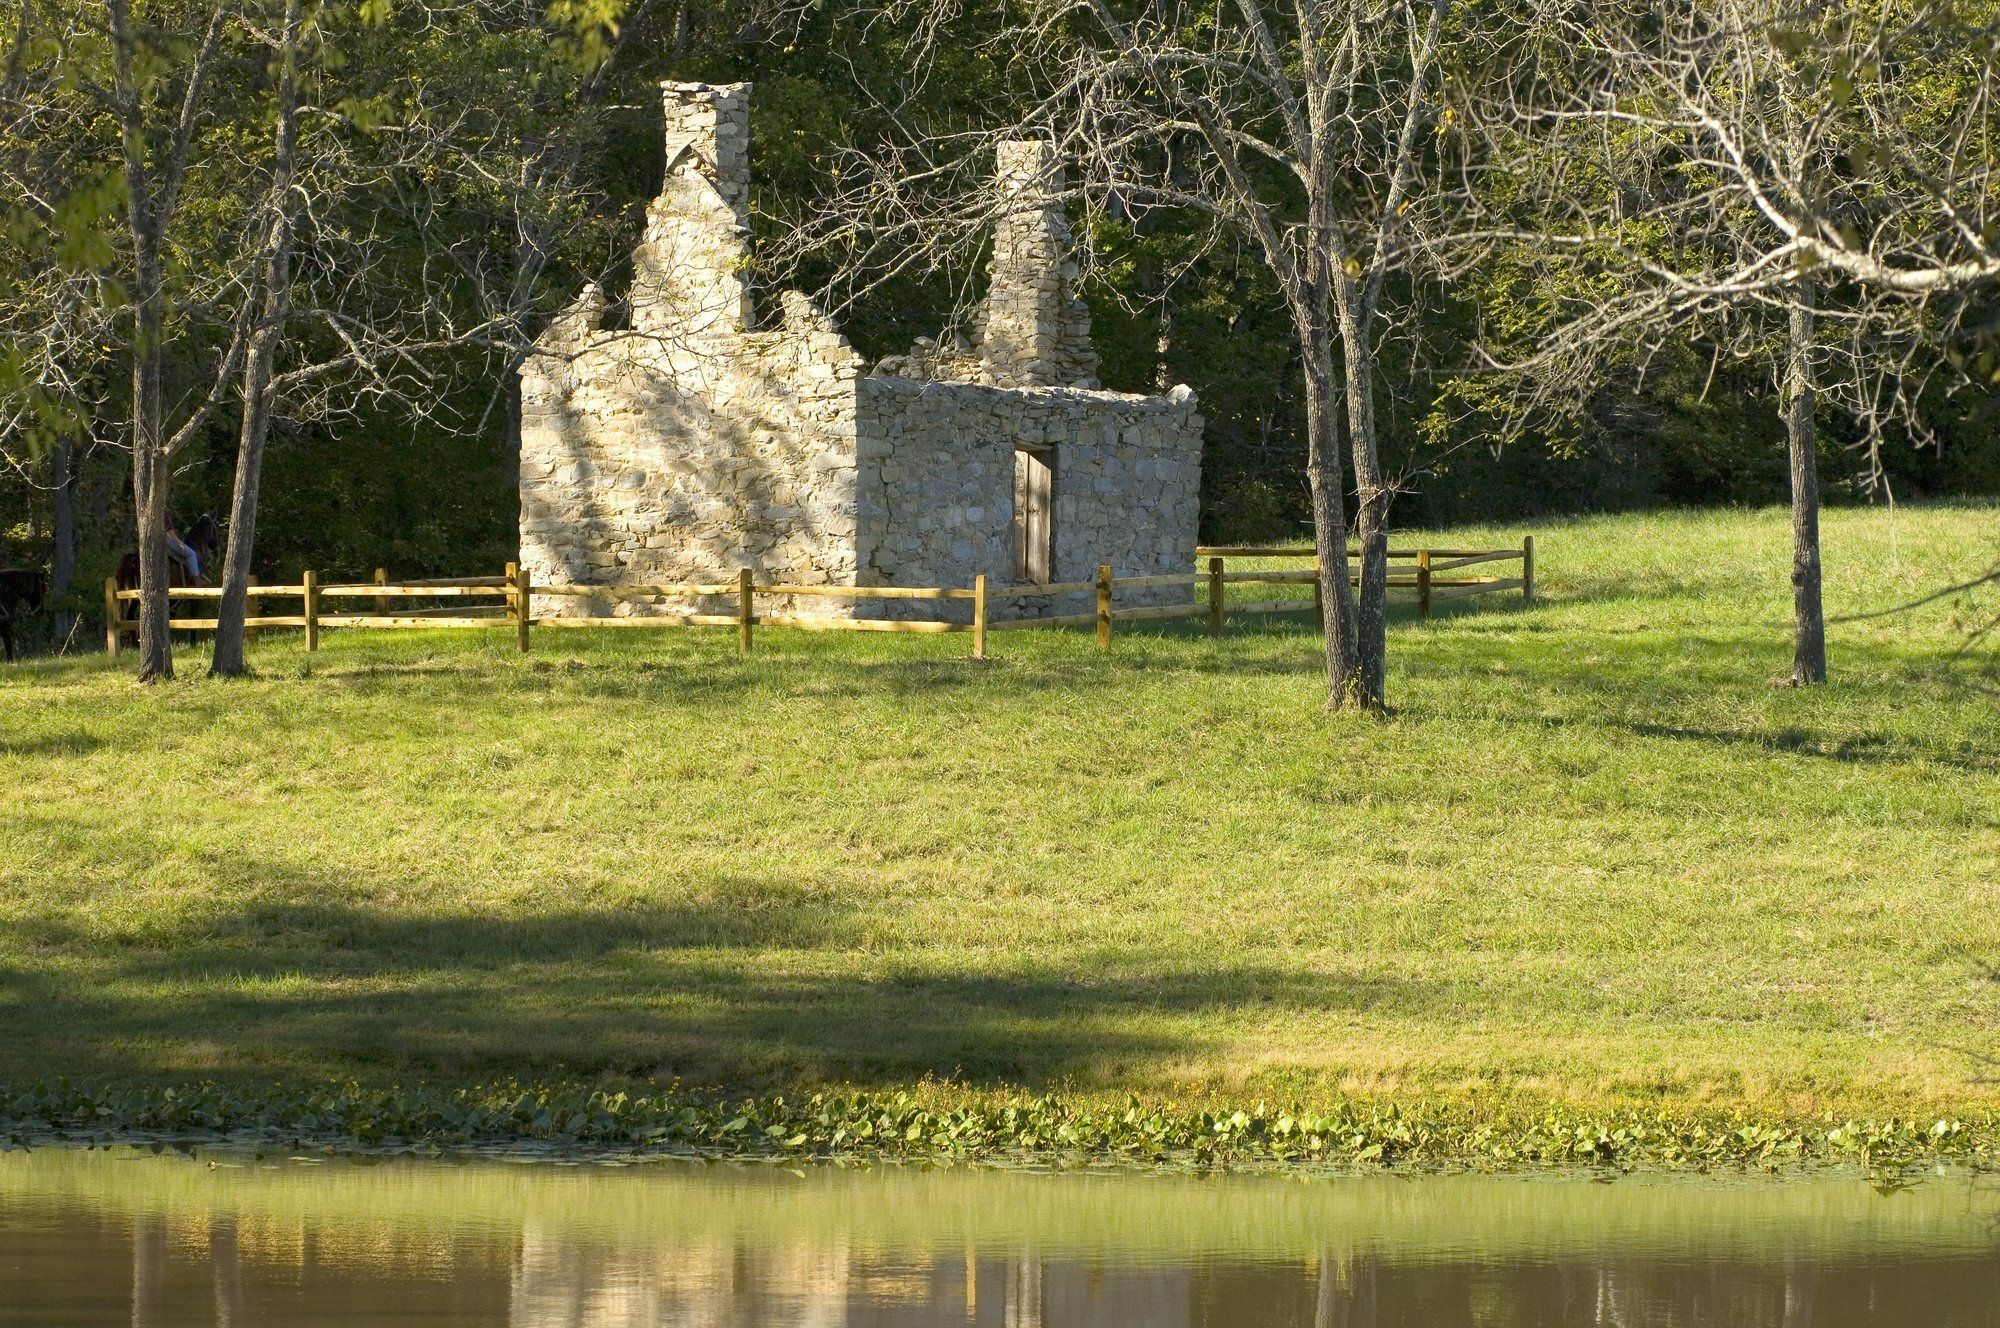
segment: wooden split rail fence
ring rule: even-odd
[[[302,628],[307,651],[316,651],[324,628],[511,628],[524,652],[534,629],[627,628],[686,626],[735,627],[741,651],[751,650],[755,627],[920,633],[971,632],[974,657],[986,658],[988,632],[1035,627],[1094,626],[1099,646],[1109,647],[1114,622],[1207,615],[1211,635],[1221,636],[1226,613],[1295,612],[1320,607],[1315,551],[1293,547],[1203,546],[1195,553],[1206,569],[1188,573],[1119,578],[1105,565],[1091,581],[993,586],[982,573],[966,588],[758,584],[748,567],[732,582],[629,586],[532,583],[526,569],[510,563],[504,575],[390,582],[382,568],[371,582],[324,584],[309,570],[297,584],[249,586],[250,600],[297,599],[298,614],[253,614],[244,620],[247,633],[269,628]],[[1529,536],[1518,550],[1390,550],[1390,598],[1415,603],[1426,617],[1437,600],[1516,589],[1531,603],[1534,595],[1534,543]],[[757,596],[970,601],[970,620],[830,618],[756,612]],[[532,616],[533,596],[576,598],[612,602],[660,598],[727,598],[732,611],[617,617]],[[1094,594],[1094,611],[1038,617],[992,618],[995,603]],[[106,650],[115,656],[138,626],[124,609],[141,594],[105,581]],[[1206,586],[1205,600],[1116,608],[1117,591]],[[1312,585],[1314,598],[1230,602],[1227,587],[1243,585]],[[1518,577],[1452,575],[1466,567],[1513,560],[1521,564]],[[1229,560],[1307,560],[1305,568],[1227,570]],[[218,587],[180,587],[170,591],[172,601],[216,601],[223,593]],[[219,621],[212,617],[171,617],[168,626],[175,630],[213,631]],[[395,600],[499,601],[394,610]],[[327,611],[328,601],[368,600],[373,612]]]
[[[1534,601],[1534,537],[1526,536],[1518,549],[1388,549],[1387,590],[1390,601],[1415,604],[1421,616],[1428,617],[1437,601],[1518,589],[1525,603]],[[1197,559],[1206,559],[1212,604],[1222,584],[1239,580],[1265,584],[1313,584],[1316,612],[1320,595],[1316,551],[1312,548],[1248,546],[1202,546],[1197,549]],[[1229,573],[1224,570],[1225,558],[1252,559],[1302,559],[1310,565],[1296,572]],[[1281,600],[1227,605],[1229,612],[1283,611],[1301,608],[1300,601]],[[1463,575],[1463,568],[1510,562],[1520,563],[1517,576]],[[1351,561],[1350,584],[1359,583],[1359,566]],[[1359,550],[1349,549],[1350,560],[1359,558]]]

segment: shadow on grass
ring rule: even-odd
[[[550,1073],[639,1075],[738,1085],[791,1078],[862,1081],[930,1076],[1031,1086],[1095,1079],[1109,1066],[1171,1063],[1208,1052],[1213,1039],[1186,1030],[1176,1016],[1249,1016],[1272,1004],[1338,1019],[1399,1001],[1395,984],[1383,979],[1283,973],[1245,966],[1108,975],[1039,969],[976,975],[886,964],[864,975],[818,973],[823,963],[748,949],[731,957],[694,949],[587,946],[550,958],[546,916],[501,924],[485,919],[461,935],[459,919],[431,919],[407,930],[438,944],[438,950],[352,950],[330,967],[305,942],[240,963],[190,970],[102,952],[68,968],[83,980],[57,980],[33,966],[0,967],[0,1003],[14,1010],[5,1063],[40,1075],[190,1078],[216,1074]],[[559,928],[615,925],[633,920],[570,913],[553,920]],[[246,982],[245,966],[268,971],[275,983]]]
[[[688,889],[692,897],[601,905],[509,903],[478,910],[352,901],[355,883],[339,873],[239,859],[207,905],[122,926],[77,909],[16,920],[0,971],[0,1074],[9,1079],[58,1075],[188,1079],[207,1076],[615,1074],[739,1085],[810,1080],[905,1080],[926,1075],[1027,1086],[1089,1081],[1121,1066],[1169,1064],[1209,1052],[1213,1039],[1189,1026],[1229,1027],[1274,1008],[1332,1019],[1421,1002],[1423,991],[1397,978],[1288,970],[1224,960],[1199,968],[1103,959],[1046,962],[1009,956],[990,969],[974,961],[863,953],[869,925],[836,896],[789,880],[730,877]],[[126,851],[138,875],[153,847],[135,840]]]
[[[255,992],[224,982],[178,986],[165,998],[108,995],[127,979],[113,970],[86,991],[52,989],[13,970],[0,975],[8,1000],[31,999],[44,1008],[35,1026],[10,1034],[11,1064],[45,1074],[189,1079],[213,1074],[331,1074],[367,1078],[404,1072],[497,1076],[546,1074],[672,1077],[731,1086],[789,1079],[883,1081],[932,1077],[1033,1087],[1102,1079],[1111,1067],[1170,1064],[1206,1056],[1214,1039],[1183,1029],[1176,1017],[1251,1012],[1278,993],[1339,1019],[1380,1003],[1374,984],[1315,981],[1299,992],[1296,978],[1235,970],[1082,981],[1053,972],[974,977],[894,970],[872,978],[795,974],[652,957],[619,965],[617,971],[531,968],[427,970],[425,981],[367,989],[300,978],[277,991]]]
[[[72,757],[89,755],[106,746],[106,740],[101,736],[80,731],[64,731],[21,737],[0,736],[0,756],[43,757]]]
[[[1844,764],[1936,764],[1971,773],[2000,772],[2000,753],[1981,754],[1950,750],[1941,745],[1915,743],[1880,733],[1833,733],[1782,725],[1764,729],[1737,731],[1706,727],[1619,720],[1615,727],[1638,736],[1744,749],[1758,753],[1800,755]]]

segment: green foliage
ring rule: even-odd
[[[495,318],[517,317],[527,336],[627,239],[630,207],[658,162],[632,148],[630,104],[584,94],[623,6],[596,0],[543,13],[492,6],[335,5],[314,11],[305,64],[307,222],[299,238],[293,305],[424,341]],[[7,448],[24,467],[0,479],[0,528],[21,533],[0,546],[0,562],[48,565],[53,500],[47,488],[48,446],[60,439],[75,444],[82,567],[100,568],[130,544],[125,459],[114,449],[127,432],[129,319],[121,315],[125,187],[108,121],[76,90],[41,94],[76,116],[77,134],[0,143],[15,168],[48,176],[52,209],[17,204],[0,216],[0,296],[12,342],[0,340],[0,391],[10,408]],[[512,548],[515,519],[507,412],[499,407],[513,358],[499,345],[446,358],[432,353],[395,366],[394,394],[366,376],[337,382],[324,398],[298,392],[281,405],[257,574],[299,564],[444,570]],[[247,17],[225,28],[221,60],[189,151],[190,175],[168,239],[168,397],[184,403],[202,395],[221,358],[270,154],[270,58]],[[236,415],[233,400],[177,456],[172,506],[182,518],[228,509]],[[143,45],[150,98],[170,94],[207,9],[151,9]],[[87,26],[79,42],[29,45],[30,73],[85,75],[108,56]],[[326,317],[301,313],[281,355],[280,372],[346,350]],[[49,323],[102,333],[49,351]],[[546,231],[533,272],[524,269],[522,231]],[[321,165],[330,159],[350,165],[335,179]]]
[[[220,1138],[371,1152],[433,1151],[537,1143],[588,1154],[657,1153],[827,1161],[855,1159],[989,1160],[1079,1166],[1115,1163],[1205,1169],[1310,1171],[1447,1164],[1493,1167],[1763,1168],[1846,1162],[1877,1169],[1950,1162],[1983,1170],[2000,1167],[2000,1117],[1770,1121],[1705,1110],[1486,1112],[1355,1102],[1324,1109],[1257,1102],[1240,1107],[1199,1107],[1130,1095],[1122,1104],[969,1093],[934,1084],[918,1091],[740,1095],[682,1088],[610,1087],[570,1081],[480,1084],[454,1089],[367,1086],[71,1084],[59,1081],[0,1090],[0,1136],[16,1143],[103,1142],[152,1137],[184,1142]]]
[[[637,16],[621,0],[565,0],[545,10],[427,9],[366,0],[321,10],[308,95],[345,119],[346,144],[386,164],[410,127],[455,123],[478,170],[402,182],[439,193],[422,213],[399,213],[393,193],[356,192],[329,221],[340,243],[303,266],[302,301],[334,286],[365,254],[388,288],[423,292],[462,326],[518,272],[517,215],[545,227],[556,242],[523,301],[529,331],[593,277],[621,281],[643,204],[658,184],[657,82],[665,77],[755,81],[753,223],[766,240],[781,233],[838,168],[838,153],[878,142],[886,114],[863,90],[893,89],[913,35],[888,22],[859,27],[837,6],[819,6],[776,28],[747,6],[651,6]],[[1712,373],[1712,356],[1692,341],[1640,364],[1609,354],[1599,384],[1519,430],[1506,384],[1470,371],[1475,339],[1504,353],[1534,344],[1537,328],[1606,294],[1605,279],[1560,281],[1519,253],[1496,252],[1441,293],[1397,292],[1419,315],[1411,337],[1392,339],[1378,384],[1384,455],[1404,486],[1395,518],[1405,524],[1782,498],[1786,486],[1774,400],[1753,366]],[[1187,381],[1208,418],[1202,534],[1217,541],[1293,537],[1307,526],[1301,382],[1292,326],[1263,265],[1197,218],[1168,211],[1095,227],[1087,285],[1109,386],[1132,391]],[[270,580],[297,566],[449,572],[487,563],[514,542],[517,522],[504,394],[510,357],[472,354],[433,367],[425,421],[364,403],[335,423],[291,420],[274,444],[258,574]],[[103,274],[98,298],[115,306],[122,184],[101,117],[87,120],[54,215],[44,218],[11,204],[0,216],[0,296],[43,264]],[[184,278],[227,269],[269,111],[262,55],[246,50],[232,61],[199,152],[241,167],[199,173],[172,251]],[[1936,447],[1886,449],[1887,477],[1899,497],[1990,491],[2000,470],[1992,392],[1937,390],[1922,404]],[[116,436],[126,387],[114,340],[97,363],[72,366],[83,394],[40,392],[25,371],[33,346],[0,346],[0,392],[38,422],[24,437],[37,457],[55,437]],[[841,315],[844,330],[871,359],[940,331],[968,294],[942,271],[899,273]],[[962,42],[907,113],[943,131],[986,124],[1033,83],[987,45]],[[233,412],[224,411],[176,469],[174,506],[183,513],[226,508]],[[23,532],[0,559],[47,563],[48,493],[0,472],[0,528]],[[1903,98],[1913,125],[1950,122],[1966,87],[1963,69],[1927,67]],[[195,391],[218,350],[218,331],[192,312],[173,326],[175,392]],[[529,152],[564,135],[579,167],[573,188],[536,195],[513,189]],[[1833,499],[1861,497],[1854,433],[1829,406],[1821,421]],[[86,560],[125,544],[117,499],[86,509]],[[1565,183],[1575,200],[1613,210],[1621,182],[1580,162]],[[1528,181],[1484,174],[1484,203],[1501,217],[1526,196]],[[1632,222],[1619,237],[1645,252],[1672,259],[1680,236]],[[2000,373],[1991,337],[1950,349],[1970,374]],[[188,34],[162,26],[156,72],[167,75]],[[118,459],[100,449],[89,463],[93,485],[117,477]],[[792,276],[807,287],[832,279],[831,257]],[[1440,120],[1439,153],[1467,151],[1456,126]],[[1006,16],[981,8],[964,16],[982,34]],[[32,32],[27,65],[56,50]],[[977,271],[977,252],[954,256],[957,272]]]

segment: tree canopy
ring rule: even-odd
[[[315,33],[301,68],[302,208],[288,334],[275,374],[337,359],[353,329],[430,348],[302,380],[273,414],[254,566],[267,579],[308,564],[331,573],[443,574],[495,568],[510,555],[516,524],[508,379],[522,343],[589,278],[616,281],[659,171],[657,82],[666,78],[756,82],[754,223],[788,281],[841,290],[842,327],[871,358],[937,331],[965,301],[963,258],[852,277],[851,253],[785,243],[867,156],[918,130],[939,144],[1028,120],[1063,75],[1058,44],[999,40],[1022,15],[1003,6],[938,7],[633,0],[351,0],[304,6]],[[1630,289],[1610,267],[1558,276],[1532,247],[1495,243],[1382,275],[1400,335],[1381,339],[1369,392],[1395,524],[1708,502],[1778,501],[1788,487],[1778,379],[1728,331],[1694,319],[1647,343],[1596,356],[1564,409],[1525,417],[1480,354],[1528,345],[1564,301]],[[0,563],[60,567],[72,609],[132,543],[132,263],[116,84],[117,52],[103,6],[15,0],[0,7],[0,165],[9,186],[0,246]],[[1107,386],[1141,390],[1185,380],[1205,403],[1204,534],[1214,540],[1298,538],[1310,532],[1306,360],[1282,282],[1249,236],[1158,190],[1145,207],[1107,207],[1108,187],[1087,208],[1087,282]],[[269,41],[279,0],[132,0],[132,69],[150,161],[171,158],[189,71],[220,14],[212,68],[187,128],[187,167],[162,244],[162,404],[168,433],[192,423],[165,465],[166,505],[184,516],[229,508],[240,404],[229,355],[242,327],[270,175],[276,85]],[[1913,253],[1918,195],[1863,187],[1901,162],[1984,179],[1992,137],[1940,129],[1983,125],[1994,54],[1991,5],[1921,6],[1956,35],[1952,43],[1870,39],[1878,54],[1821,71],[1838,122],[1876,125],[1868,144],[1846,146],[1840,197],[1876,207],[1877,233]],[[1925,345],[1896,418],[1867,422],[1837,399],[1820,406],[1820,460],[1830,500],[1993,490],[2000,480],[1990,298],[1955,306],[1952,338]],[[1420,217],[1448,184],[1497,218],[1554,182],[1576,209],[1613,205],[1626,182],[1574,160],[1544,180],[1452,119],[1469,83],[1495,73],[1558,82],[1601,51],[1514,38],[1469,57],[1453,26],[1494,20],[1495,7],[1466,5],[1449,19],[1425,135],[1441,172],[1412,203]],[[1195,51],[1214,25],[1199,6],[1173,10],[1178,49]],[[1155,123],[1147,162],[1173,180],[1176,129]],[[1962,234],[1957,262],[1997,243],[1982,218]],[[1279,170],[1268,182],[1278,211],[1307,205]],[[1091,132],[1122,128],[1102,96],[1062,104],[1102,113]],[[1833,230],[1821,263],[1852,266]],[[1110,15],[1169,12],[1110,4]]]

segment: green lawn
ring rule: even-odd
[[[40,661],[0,671],[0,1083],[49,1075],[452,1082],[510,1075],[658,1076],[739,1087],[918,1082],[1207,1097],[1702,1106],[1778,1114],[2000,1109],[1971,1052],[2000,1050],[2000,691],[1963,629],[2000,607],[1996,594],[1832,628],[1833,687],[1807,693],[1766,685],[1789,664],[1786,517],[1761,510],[1537,523],[1541,604],[1495,595],[1391,623],[1392,719],[1325,718],[1316,644],[1304,616],[1237,620],[1219,643],[1195,623],[1132,626],[1105,655],[1084,631],[997,634],[991,662],[970,661],[967,638],[763,632],[747,661],[728,630],[542,634],[524,659],[507,634],[331,632],[315,658],[276,633],[254,652],[257,682],[190,681],[140,690],[125,660]],[[1827,522],[1830,612],[1880,609],[2000,561],[2000,507],[1836,511]],[[1438,532],[1434,544],[1518,543],[1512,528]]]

